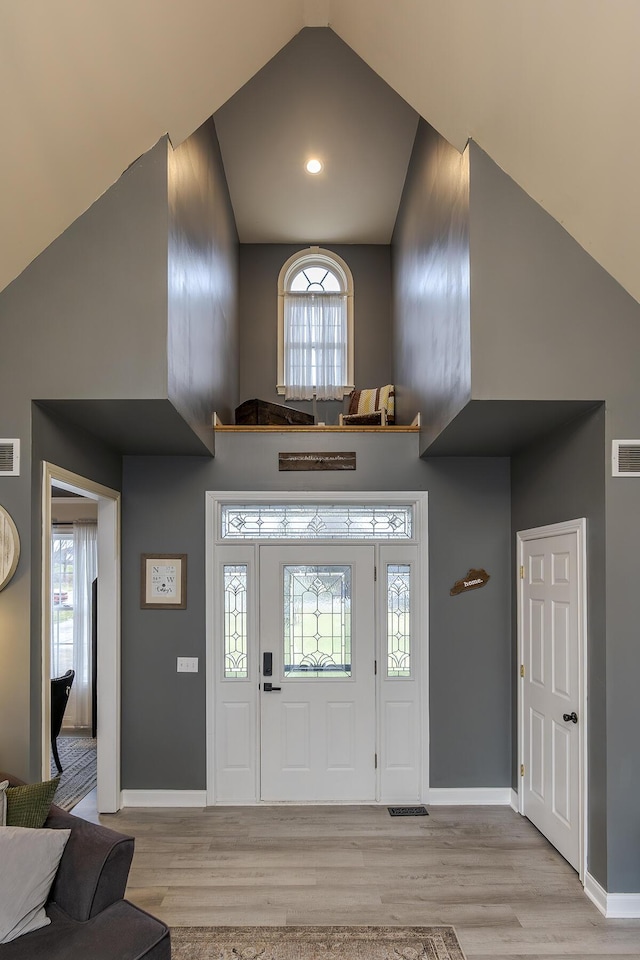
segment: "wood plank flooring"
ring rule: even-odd
[[[468,960],[493,960],[624,957],[640,960],[640,921],[605,920],[584,894],[577,875],[530,823],[507,807],[429,807],[430,817],[392,818],[383,806],[264,806],[197,809],[125,809],[114,815],[99,817],[101,823],[136,836],[136,849],[126,897],[172,925],[365,925],[386,924],[409,925],[453,924]]]

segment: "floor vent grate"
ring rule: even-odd
[[[429,816],[425,806],[406,806],[400,807],[394,806],[396,807],[388,807],[388,811],[391,816]]]

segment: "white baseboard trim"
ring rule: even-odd
[[[585,873],[584,887],[584,891],[586,895],[595,905],[606,918],[607,913],[607,894],[603,887],[589,873]]]
[[[203,807],[207,806],[206,797],[206,790],[160,790],[126,789],[121,791],[121,807]]]
[[[584,890],[586,895],[607,919],[640,919],[640,893],[608,893],[588,872],[585,876]]]
[[[519,795],[515,790],[511,789],[510,802],[510,806],[515,812],[519,812]]]
[[[427,803],[431,805],[511,805],[511,788],[506,787],[498,788],[430,788]]]

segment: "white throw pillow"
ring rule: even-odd
[[[0,781],[0,826],[4,826],[6,824],[7,808],[7,799],[6,790],[9,785],[9,780]]]
[[[71,831],[67,829],[36,829],[20,827],[2,826],[0,832],[0,943],[6,943],[26,933],[51,923],[44,909],[63,851]]]

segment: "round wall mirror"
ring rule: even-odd
[[[20,553],[20,545],[19,534],[11,515],[0,505],[0,591],[4,588],[11,579],[17,567]]]

